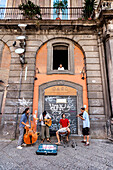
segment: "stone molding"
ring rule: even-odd
[[[47,44],[48,51],[47,54],[47,74],[74,74],[74,45],[71,40],[66,39],[62,38],[57,38],[59,39],[54,39],[49,41]],[[56,43],[56,46],[58,43],[58,46],[61,42],[62,44],[68,46],[68,70],[58,71],[60,70],[53,70],[53,47]]]

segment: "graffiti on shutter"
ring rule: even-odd
[[[59,122],[62,117],[61,117],[64,112],[66,116],[66,118],[68,118],[70,122],[70,129],[72,134],[76,134],[77,132],[77,117],[76,119],[77,111],[77,96],[45,96],[45,100],[44,109],[45,110],[49,113],[52,119],[52,126],[50,128],[51,131],[57,131],[60,127],[60,126]]]

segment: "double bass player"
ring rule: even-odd
[[[30,127],[29,124],[26,124],[27,120],[28,122],[28,117],[30,110],[29,112],[29,108],[26,108],[23,113],[21,117],[20,123],[19,126],[19,130],[20,132],[19,136],[17,149],[21,149],[23,148],[21,147],[26,145],[23,140],[24,132],[24,128],[25,126]]]

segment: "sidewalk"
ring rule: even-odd
[[[58,152],[57,156],[53,156],[37,155],[35,153],[38,147],[39,141],[33,146],[31,146],[25,147],[21,150],[16,149],[17,144],[17,140],[12,141],[8,140],[2,141],[4,140],[0,140],[0,170],[65,170],[94,170],[100,170],[98,169],[105,170],[113,170],[113,142],[112,142],[108,140],[102,140],[92,139],[91,141],[91,145],[89,146],[84,146],[80,139],[76,139],[78,140],[75,140],[77,144],[76,150],[70,146],[65,148],[63,146],[59,146],[58,148]]]

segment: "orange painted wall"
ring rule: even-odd
[[[4,83],[4,92],[2,104],[1,113],[3,113],[5,108],[5,104],[7,91],[5,87],[8,83],[9,75],[10,66],[11,58],[11,53],[9,48],[5,43],[4,46],[2,53],[2,56],[0,68],[0,78]]]
[[[2,56],[0,66],[0,79],[7,85],[9,77],[10,64],[11,60],[11,54],[9,49],[7,45],[4,45],[3,51],[2,52]]]
[[[36,57],[36,77],[39,79],[35,81],[34,86],[34,91],[33,108],[33,112],[35,115],[35,110],[39,111],[38,110],[38,95],[39,87],[41,84],[55,80],[65,80],[73,82],[79,84],[83,86],[83,105],[85,105],[87,106],[86,110],[88,110],[88,104],[87,91],[86,80],[87,79],[83,80],[81,78],[80,70],[81,72],[84,66],[84,56],[82,52],[79,48],[80,47],[75,46],[74,53],[75,70],[75,75],[60,74],[46,75],[47,69],[47,43],[43,45],[39,50]],[[39,69],[40,73],[37,72],[37,68]]]
[[[3,51],[2,54],[1,69],[3,68],[4,69],[10,69],[10,68],[11,54],[9,49],[7,45],[4,45]]]

